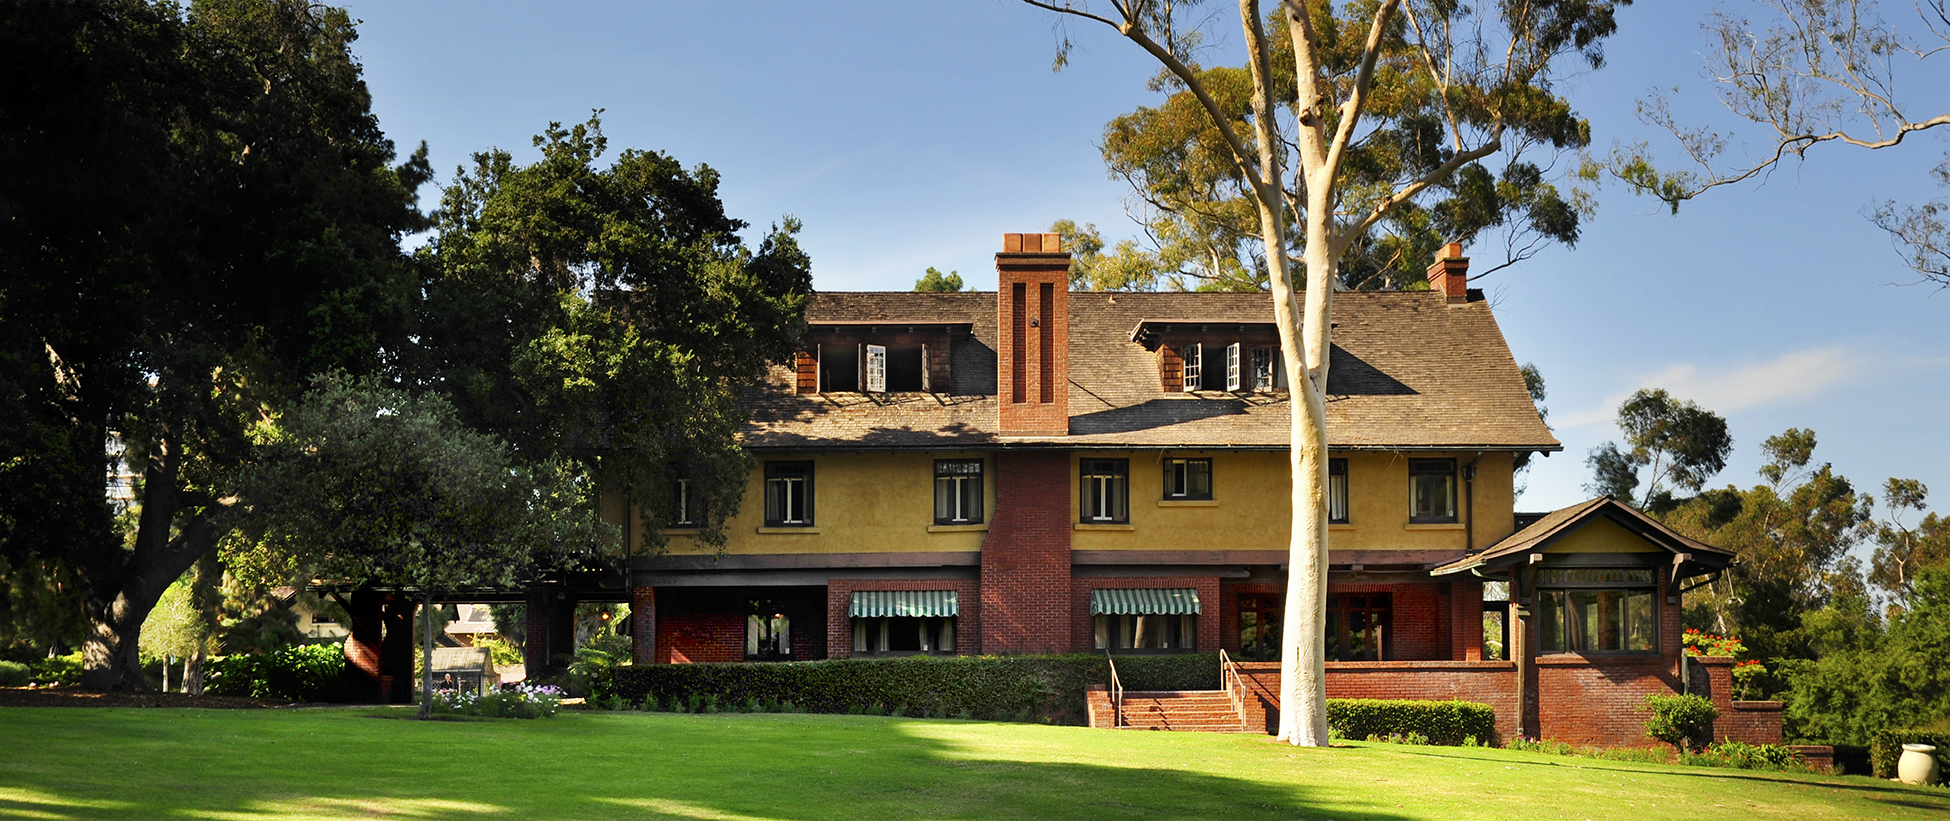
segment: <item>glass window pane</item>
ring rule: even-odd
[[[1539,639],[1539,651],[1544,652],[1564,652],[1568,650],[1566,636],[1564,591],[1559,590],[1539,591],[1536,600],[1536,620]]]

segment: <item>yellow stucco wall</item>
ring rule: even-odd
[[[1545,548],[1543,552],[1550,553],[1626,553],[1663,552],[1661,548],[1649,542],[1609,519],[1598,518]]]
[[[1130,459],[1131,528],[1108,528],[1083,525],[1072,536],[1074,550],[1278,550],[1287,548],[1290,531],[1286,452],[1135,451],[1131,452],[1091,452],[1090,457]],[[1330,528],[1331,550],[1462,550],[1465,546],[1464,524],[1410,525],[1408,454],[1356,452],[1331,454],[1349,461],[1349,523]],[[1512,454],[1484,453],[1474,483],[1475,547],[1480,549],[1514,532]],[[1162,501],[1164,458],[1213,458],[1213,501],[1206,506]],[[1455,458],[1460,467],[1476,457],[1475,452],[1450,454],[1414,454],[1418,457]],[[1458,518],[1465,516],[1464,484],[1458,479]],[[1072,476],[1080,457],[1072,457]]]
[[[839,552],[971,552],[979,550],[985,534],[981,528],[931,529],[933,521],[935,459],[984,459],[985,467],[983,490],[985,519],[992,522],[995,508],[995,463],[992,455],[951,451],[916,453],[836,453],[764,455],[750,477],[739,513],[727,523],[727,554],[793,554]],[[764,506],[763,463],[769,461],[808,461],[814,462],[813,528],[763,528]],[[665,552],[676,555],[710,553],[714,550],[691,536],[671,530]]]

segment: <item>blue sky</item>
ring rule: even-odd
[[[1059,217],[1097,224],[1108,240],[1136,233],[1122,210],[1123,184],[1107,178],[1096,144],[1108,119],[1160,99],[1144,87],[1156,64],[1109,29],[1070,26],[1078,48],[1061,74],[1049,70],[1057,39],[1052,16],[1015,2],[658,3],[354,2],[361,56],[383,128],[405,150],[425,139],[443,184],[470,153],[495,145],[532,159],[531,137],[549,121],[578,122],[600,107],[612,149],[652,148],[720,171],[727,210],[759,231],[786,213],[800,217],[820,290],[907,290],[927,267],[958,270],[974,288],[992,289],[1000,233],[1044,230]],[[1536,463],[1519,508],[1545,511],[1585,499],[1585,452],[1615,435],[1614,407],[1638,387],[1662,387],[1727,416],[1737,445],[1731,464],[1713,483],[1757,484],[1761,439],[1794,425],[1819,432],[1817,457],[1869,489],[1891,475],[1924,480],[1950,510],[1950,294],[1892,284],[1912,280],[1884,234],[1864,219],[1864,208],[1887,199],[1918,202],[1940,194],[1926,174],[1950,144],[1927,134],[1889,152],[1820,147],[1806,164],[1784,166],[1763,183],[1718,190],[1673,215],[1612,185],[1576,248],[1557,248],[1482,281],[1518,362],[1534,362],[1548,379],[1550,419],[1566,450]],[[1681,116],[1724,123],[1701,72],[1699,23],[1713,3],[1645,0],[1624,10],[1606,69],[1571,79],[1568,93],[1601,144],[1659,137],[1635,119],[1633,103],[1652,87],[1679,88]],[[1902,89],[1923,116],[1950,110],[1950,78],[1911,71]],[[1206,62],[1225,63],[1240,39],[1226,7]]]

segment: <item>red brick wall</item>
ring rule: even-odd
[[[1645,735],[1643,698],[1651,694],[1670,694],[1680,691],[1679,682],[1666,668],[1666,660],[1657,656],[1582,656],[1574,653],[1538,657],[1538,731],[1541,738],[1563,741],[1574,745],[1601,747],[1645,747],[1659,744]]]
[[[633,589],[631,609],[633,648],[633,664],[643,665],[657,662],[657,624],[654,587],[638,587]]]
[[[1094,618],[1090,612],[1092,591],[1098,589],[1195,588],[1200,601],[1200,613],[1197,618],[1196,639],[1198,651],[1212,652],[1221,647],[1221,610],[1219,579],[1215,576],[1205,577],[1155,577],[1083,578],[1074,580],[1071,598],[1071,652],[1096,652],[1094,645]],[[1238,640],[1234,630],[1234,644]]]
[[[885,580],[879,579],[863,580],[832,579],[828,582],[826,631],[828,658],[850,658],[853,639],[851,621],[848,614],[852,593],[856,591],[950,590],[957,592],[958,617],[955,625],[956,655],[970,655],[975,653],[981,632],[979,584],[975,580],[952,579]]]
[[[1220,586],[1219,617],[1220,647],[1236,655],[1241,649],[1238,597],[1244,594],[1260,594],[1283,595],[1285,588],[1284,584],[1251,582],[1222,582]]]
[[[1440,660],[1449,658],[1449,631],[1446,625],[1450,603],[1442,593],[1446,586],[1441,584],[1350,584],[1329,582],[1329,595],[1356,593],[1390,593],[1392,636],[1384,640],[1387,660]]]
[[[997,453],[997,510],[982,545],[980,587],[980,633],[979,644],[964,651],[990,654],[1067,652],[1072,644],[1070,615],[1063,603],[1071,600],[1071,505],[1064,502],[1074,494],[1069,454],[1065,452]]]
[[[734,662],[744,660],[746,617],[742,615],[723,613],[703,613],[699,614],[666,615],[658,620],[656,634],[656,663],[689,663]]]
[[[1520,734],[1520,706],[1518,700],[1516,664],[1512,662],[1413,661],[1409,662],[1328,662],[1326,685],[1328,698],[1359,698],[1429,700],[1458,699],[1490,705],[1495,712],[1499,744]],[[1246,688],[1246,721],[1249,727],[1263,727],[1268,734],[1277,733],[1278,721],[1280,674],[1278,662],[1238,663]]]
[[[1714,740],[1732,740],[1755,744],[1779,744],[1783,741],[1782,721],[1783,703],[1776,701],[1736,701],[1732,699],[1734,688],[1731,673],[1735,660],[1727,657],[1698,657],[1693,659],[1695,675],[1704,670],[1706,680],[1693,682],[1693,692],[1703,692],[1711,701],[1720,714],[1713,724],[1711,736]]]
[[[998,366],[999,423],[1002,433],[1068,434],[1068,322],[1069,254],[1060,252],[1055,234],[1004,234],[1004,252],[997,254]]]

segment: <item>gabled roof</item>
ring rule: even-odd
[[[814,294],[806,316],[813,325],[967,325],[950,346],[952,378],[931,393],[794,395],[792,370],[775,366],[764,385],[745,395],[753,420],[742,433],[745,445],[754,449],[1054,447],[1284,448],[1289,442],[1290,416],[1285,393],[1166,393],[1160,383],[1158,354],[1133,338],[1133,329],[1160,319],[1186,317],[1213,324],[1214,336],[1247,326],[1270,327],[1272,297],[1265,293],[1134,293],[1072,292],[1069,296],[1069,436],[1000,438],[998,424],[996,295],[992,292],[945,293],[870,292]],[[1486,301],[1450,305],[1435,291],[1343,293],[1336,294],[1327,415],[1329,443],[1335,449],[1556,451],[1562,449],[1538,414]]]
[[[1431,575],[1440,576],[1474,569],[1493,570],[1523,564],[1555,543],[1600,519],[1612,521],[1653,545],[1668,551],[1674,558],[1675,580],[1726,568],[1735,553],[1687,537],[1610,496],[1606,495],[1555,511],[1479,553],[1465,557],[1433,569]]]

